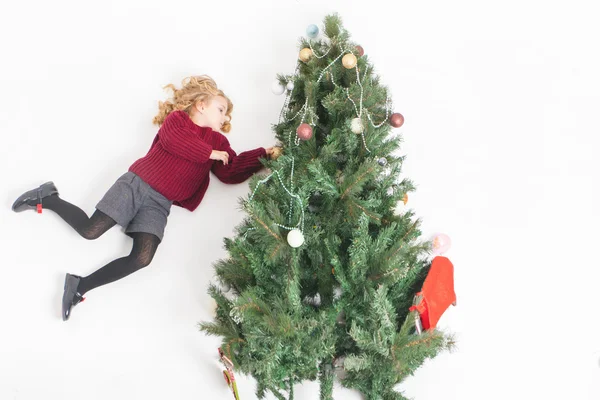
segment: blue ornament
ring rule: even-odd
[[[317,26],[317,25],[312,24],[310,25],[309,25],[306,32],[308,37],[313,38],[313,39],[317,37],[319,33],[319,29]]]

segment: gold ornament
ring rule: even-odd
[[[355,55],[351,53],[345,55],[342,59],[343,66],[348,69],[350,69],[354,68],[357,64],[357,59]]]
[[[276,160],[282,153],[282,148],[280,147],[275,146],[273,149],[272,153],[270,157],[271,160]]]
[[[311,49],[309,48],[304,48],[300,51],[299,55],[299,59],[304,62],[308,62],[313,54]]]

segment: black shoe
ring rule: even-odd
[[[24,193],[13,203],[12,208],[13,212],[23,212],[21,211],[36,209],[38,213],[42,213],[42,199],[52,195],[59,195],[58,191],[54,183],[50,181],[39,186],[38,188],[30,190]]]
[[[85,298],[81,294],[77,292],[78,285],[82,277],[73,275],[67,273],[65,278],[64,291],[62,302],[62,317],[63,321],[67,321],[70,316],[72,307],[76,305],[85,300]]]

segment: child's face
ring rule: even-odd
[[[230,118],[226,115],[227,111],[227,100],[221,96],[215,96],[206,103],[202,102],[198,104],[199,111],[200,111],[207,125],[216,131],[221,131],[223,124]]]

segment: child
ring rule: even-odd
[[[93,215],[89,218],[84,211],[60,198],[57,188],[51,181],[21,195],[12,206],[14,212],[36,209],[41,213],[42,207],[54,211],[82,236],[87,239],[96,239],[117,223],[126,228],[125,232],[133,238],[133,248],[128,256],[114,260],[86,277],[66,273],[62,303],[62,317],[64,321],[69,319],[72,307],[83,301],[86,292],[124,277],[150,264],[163,235],[172,204],[194,211],[200,203],[209,185],[209,171],[213,172],[221,181],[232,184],[244,182],[263,167],[258,158],[273,155],[273,148],[259,148],[238,154],[231,148],[227,139],[217,131],[229,132],[233,104],[219,88],[211,77],[204,75],[185,78],[180,90],[171,85],[166,86],[174,92],[173,98],[166,102],[159,102],[159,113],[152,121],[160,127],[147,154],[133,163],[127,172],[118,179],[99,202]]]

